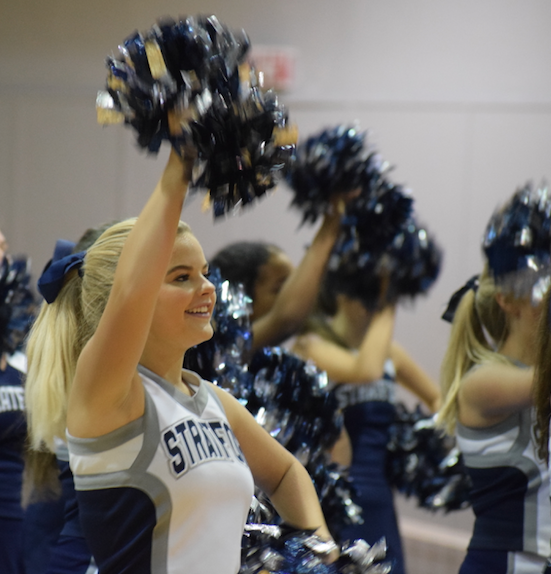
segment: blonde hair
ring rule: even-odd
[[[90,246],[86,253],[81,272],[71,271],[65,279],[64,285],[53,303],[49,304],[43,303],[39,314],[30,334],[27,347],[28,365],[25,394],[29,439],[29,448],[39,451],[48,450],[54,452],[54,437],[65,438],[67,402],[79,355],[95,331],[107,303],[119,257],[127,237],[135,223],[134,217],[112,225]],[[179,235],[192,230],[181,221],[177,230]]]
[[[538,327],[538,344],[533,387],[534,404],[536,412],[535,433],[538,449],[538,455],[545,461],[549,461],[549,427],[551,416],[551,321],[550,313],[551,294],[551,288],[545,295]]]
[[[508,336],[509,330],[507,316],[496,300],[497,288],[487,269],[479,277],[479,285],[476,291],[470,290],[463,296],[455,314],[448,346],[441,369],[441,384],[443,399],[443,404],[438,414],[437,423],[450,434],[454,433],[458,415],[457,397],[463,377],[475,365],[490,361],[508,364],[510,361],[496,351]]]

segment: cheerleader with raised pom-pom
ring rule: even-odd
[[[541,573],[550,554],[551,512],[549,504],[549,475],[547,464],[539,458],[532,428],[534,423],[533,388],[537,344],[537,325],[542,312],[542,299],[549,287],[550,267],[550,204],[548,188],[535,189],[527,185],[517,191],[505,205],[495,212],[488,224],[484,238],[485,265],[480,275],[471,279],[452,301],[446,317],[453,318],[450,340],[442,368],[443,405],[439,415],[440,424],[450,433],[454,433],[472,483],[469,499],[475,515],[474,529],[460,574],[474,574],[492,572],[498,574]]]

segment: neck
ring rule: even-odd
[[[140,364],[172,384],[176,386],[180,387],[182,383],[183,354],[179,353],[169,353],[166,349],[164,353],[157,350],[153,352],[144,351],[140,360]]]
[[[501,354],[520,362],[528,366],[534,366],[536,359],[536,341],[533,333],[528,334],[523,333],[518,330],[513,329],[499,350]]]

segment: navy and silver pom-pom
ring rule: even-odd
[[[388,574],[391,570],[391,565],[384,561],[386,554],[386,544],[383,540],[371,546],[361,539],[341,547],[339,559],[332,563],[327,563],[327,557],[338,548],[334,543],[322,540],[312,532],[296,530],[283,525],[246,525],[242,555],[242,564],[239,574],[328,574]]]
[[[390,439],[387,447],[388,451],[387,476],[390,484],[406,496],[416,498],[419,506],[435,511],[441,509],[448,511],[465,508],[470,505],[468,499],[472,481],[468,475],[461,456],[455,445],[454,440],[436,428],[435,417],[425,415],[418,407],[411,412],[402,404],[398,404],[396,410],[396,418],[390,429]]]
[[[287,176],[287,182],[294,194],[292,204],[303,212],[303,222],[315,222],[317,218],[328,210],[332,199],[336,196],[355,191],[362,187],[376,186],[379,179],[387,167],[378,155],[367,144],[365,132],[359,131],[357,127],[348,125],[338,125],[310,137],[297,147],[296,158]]]
[[[419,295],[427,293],[439,276],[442,260],[442,251],[425,226],[419,225],[412,217],[402,228],[392,242],[386,254],[390,261],[391,271],[386,299],[390,302],[395,302],[403,298],[414,298]]]
[[[100,92],[97,99],[98,121],[103,124],[126,122],[136,130],[138,144],[153,153],[158,151],[163,140],[168,140],[178,152],[197,156],[192,174],[191,188],[207,188],[215,216],[220,216],[252,201],[274,186],[294,156],[297,129],[288,125],[286,111],[272,91],[263,92],[257,84],[255,73],[245,61],[250,42],[244,31],[233,31],[219,22],[215,16],[199,16],[177,21],[165,18],[145,33],[135,32],[118,47],[118,54],[107,59],[108,74],[106,91]]]
[[[394,241],[404,232],[405,226],[410,219],[413,203],[411,195],[401,186],[395,185],[383,178],[377,182],[376,186],[365,191],[346,206],[346,212],[341,225],[341,231],[329,260],[326,281],[329,289],[334,292],[339,292],[360,300],[367,309],[375,309],[388,302],[388,293],[383,290],[383,277],[388,285],[396,266],[389,254]]]
[[[250,321],[251,301],[240,284],[235,285],[222,280],[219,269],[214,268],[211,272],[209,279],[215,285],[217,297],[212,317],[212,322],[214,333],[212,338],[188,350],[185,356],[184,363],[185,367],[198,373],[201,377],[229,390],[236,396],[247,395],[249,385],[245,382],[245,389],[240,388],[247,377],[246,370],[246,360],[250,352],[252,336]]]
[[[536,189],[529,183],[516,192],[508,202],[494,213],[487,226],[482,247],[487,259],[489,268],[496,282],[501,288],[517,297],[530,296],[534,303],[541,301],[551,282],[551,200],[550,191],[546,185]]]

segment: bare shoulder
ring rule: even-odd
[[[460,409],[464,412],[471,410],[478,412],[482,417],[491,421],[496,417],[502,417],[530,405],[532,401],[533,368],[518,367],[512,364],[500,363],[486,363],[470,371],[463,379],[459,395]]]
[[[533,370],[506,363],[488,362],[478,366],[467,373],[463,379],[462,385],[464,392],[473,392],[486,389],[490,390],[495,390],[496,385],[500,387],[504,385],[517,383],[521,384],[526,381],[530,381],[533,376]]]

